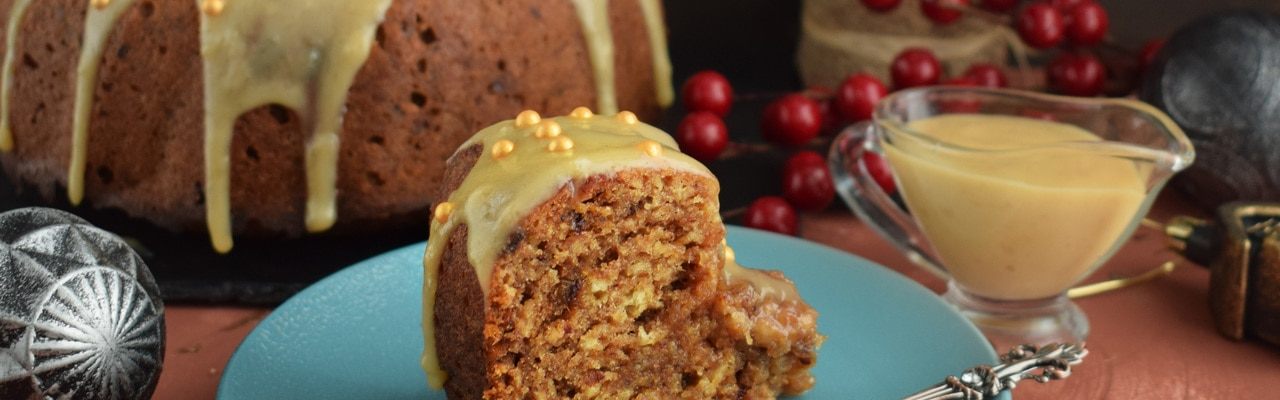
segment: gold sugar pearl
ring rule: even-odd
[[[510,154],[515,149],[515,145],[511,140],[502,139],[495,142],[491,150],[491,154],[494,159],[500,159]]]
[[[634,125],[639,122],[638,118],[633,112],[629,111],[621,111],[614,117],[619,121],[625,124],[630,125]]]
[[[551,138],[559,136],[562,132],[562,128],[558,123],[553,120],[546,120],[539,123],[534,135],[538,138]]]
[[[523,128],[533,126],[537,124],[541,121],[541,117],[536,111],[530,110],[525,110],[518,114],[515,120],[515,126],[518,128]]]
[[[203,12],[207,15],[212,16],[217,16],[221,14],[224,9],[225,5],[224,0],[203,0],[201,4],[201,8]]]
[[[435,207],[434,214],[434,219],[438,222],[442,223],[447,222],[451,215],[454,207],[451,203],[447,202],[441,202]]]
[[[589,108],[580,106],[575,108],[571,111],[570,116],[575,119],[586,119],[591,118],[594,114]]]
[[[734,250],[730,247],[726,245],[724,248],[724,255],[726,263],[730,263],[735,261],[736,257]]]
[[[109,5],[111,0],[91,0],[91,5],[95,8],[99,10],[105,9]]]
[[[650,156],[655,157],[659,157],[663,155],[663,150],[662,145],[654,141],[650,140],[642,141],[638,146],[641,151]]]
[[[553,152],[562,152],[571,150],[574,146],[573,141],[567,137],[556,137],[548,144],[547,149]]]

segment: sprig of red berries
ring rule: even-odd
[[[782,196],[768,196],[755,200],[745,211],[743,221],[747,226],[792,235],[797,233],[796,210],[819,211],[828,207],[835,198],[834,182],[824,156],[817,152],[803,149],[824,132],[831,132],[843,125],[872,119],[875,104],[889,94],[889,87],[871,74],[854,74],[847,77],[835,91],[821,86],[781,96],[766,105],[761,118],[761,132],[766,141],[775,146],[794,151],[783,165]],[[728,146],[728,133],[722,118],[732,108],[733,90],[725,76],[713,71],[702,71],[689,78],[682,87],[682,99],[688,112],[678,126],[675,137],[683,152],[701,161],[708,162],[719,158]],[[943,73],[935,56],[923,49],[910,49],[895,62],[894,87],[899,88],[936,84]],[[997,87],[1007,85],[1007,79],[999,68],[986,64],[975,64],[962,77],[968,84]],[[865,161],[877,182],[888,193],[894,193],[895,185],[887,162],[881,157],[869,154]]]
[[[938,58],[926,48],[907,48],[897,55],[889,66],[890,86],[874,75],[865,73],[850,74],[837,88],[816,87],[778,97],[766,106],[761,117],[761,131],[766,142],[794,152],[783,166],[782,196],[767,196],[758,199],[744,210],[743,221],[747,226],[792,235],[797,233],[796,210],[817,211],[827,208],[836,196],[832,176],[822,155],[802,148],[814,142],[825,132],[833,132],[843,125],[873,119],[875,105],[893,90],[932,85],[951,85],[1002,88],[1011,84],[1001,66],[984,63],[971,64],[961,75],[947,77]],[[938,25],[952,24],[973,10],[989,19],[994,14],[1011,15],[1004,17],[1017,31],[1024,42],[1038,49],[1063,48],[1044,69],[1050,89],[1063,95],[1094,96],[1102,93],[1108,70],[1087,48],[1104,42],[1109,24],[1107,12],[1093,0],[920,0],[920,12]],[[729,146],[728,132],[722,118],[728,114],[734,101],[734,91],[728,79],[714,71],[702,71],[689,78],[682,87],[682,100],[689,112],[677,127],[676,139],[684,152],[705,163],[719,158]],[[888,194],[895,194],[896,187],[889,163],[877,153],[865,153],[862,161],[877,184]],[[1148,68],[1164,41],[1152,40],[1135,57],[1139,74]],[[898,8],[902,0],[861,0],[864,5],[875,12],[887,12]],[[964,112],[966,104],[956,104],[960,111]]]
[[[882,83],[868,75],[860,86],[842,87],[840,93],[821,87],[782,96],[767,105],[761,120],[762,134],[767,141],[782,148],[798,149],[811,142],[823,132],[841,126],[846,114],[869,117],[872,105],[888,92]],[[795,150],[783,167],[782,196],[766,196],[755,201],[744,212],[743,221],[747,226],[792,235],[797,233],[796,209],[811,211],[823,210],[831,204],[835,196],[834,184],[824,156],[811,150]],[[702,71],[689,78],[682,87],[682,99],[688,112],[678,126],[675,137],[683,152],[701,161],[708,162],[720,157],[729,143],[728,133],[722,118],[732,108],[733,90],[725,76],[713,71]]]
[[[1106,42],[1110,21],[1107,10],[1094,0],[921,0],[919,12],[937,25],[949,25],[969,15],[974,15],[990,20],[1004,21],[1015,29],[1024,43],[1031,47],[1043,50],[1061,48],[1046,71],[1049,88],[1056,93],[1079,96],[1095,96],[1103,94],[1108,71],[1093,50]],[[893,64],[894,88],[900,88],[928,84],[939,84],[992,86],[993,81],[982,79],[968,73],[963,76],[943,80],[933,70],[940,69],[921,54],[904,52]],[[882,13],[893,11],[900,6],[902,0],[862,0],[862,4],[872,11]],[[1144,48],[1137,56],[1137,72],[1141,75],[1154,53]]]

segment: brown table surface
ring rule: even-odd
[[[1280,398],[1280,348],[1254,342],[1234,342],[1217,335],[1207,305],[1208,271],[1185,262],[1164,248],[1164,238],[1158,232],[1144,228],[1106,265],[1087,281],[1134,275],[1176,258],[1179,267],[1169,276],[1137,286],[1078,300],[1090,319],[1092,331],[1087,340],[1091,354],[1067,381],[1040,385],[1029,382],[1018,387],[1014,397],[1021,399],[1079,398],[1084,399],[1247,399]],[[204,399],[213,397],[224,366],[237,345],[270,310],[251,308],[172,306],[165,312],[168,332],[164,371],[155,395],[157,399]],[[862,256],[900,272],[939,293],[945,283],[910,262],[842,207],[832,207],[832,211],[801,216],[803,237]],[[1162,197],[1150,216],[1159,222],[1191,209],[1175,194]]]

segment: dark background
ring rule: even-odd
[[[117,212],[74,209],[94,223],[139,243],[139,250],[158,279],[163,293],[169,302],[275,304],[314,281],[338,269],[387,250],[421,241],[425,235],[422,229],[376,236],[342,237],[321,234],[291,241],[240,241],[232,254],[223,256],[213,253],[205,235],[178,235],[156,229],[144,221],[130,219]],[[802,89],[794,64],[794,51],[799,38],[800,0],[666,0],[670,50],[677,89],[687,76],[704,69],[714,69],[729,77],[739,97],[726,121],[733,141],[743,143],[759,142],[758,126],[760,111],[768,100],[786,92]],[[1135,48],[1149,38],[1167,36],[1178,27],[1199,16],[1226,9],[1247,8],[1280,11],[1280,0],[1169,1],[1147,0],[1103,0],[1111,19],[1111,33],[1120,45]],[[730,210],[744,206],[759,196],[778,194],[782,163],[791,151],[775,150],[712,162],[709,167],[722,179],[722,209]],[[20,199],[0,173],[0,211],[37,203],[30,199]],[[678,102],[659,125],[671,132],[685,112]],[[825,154],[825,146],[816,143],[810,149]],[[845,212],[840,204],[827,212]],[[55,206],[71,209],[64,203]]]
[[[715,69],[727,76],[739,91],[748,93],[794,90],[801,88],[794,66],[794,54],[800,31],[799,20],[801,0],[664,0],[670,36],[669,46],[677,85],[686,77],[702,69]],[[1219,11],[1238,9],[1256,9],[1280,12],[1280,0],[1097,0],[1108,11],[1111,35],[1120,46],[1136,48],[1148,39],[1168,36],[1179,27],[1196,18]]]

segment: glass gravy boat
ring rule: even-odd
[[[833,143],[829,159],[838,192],[862,220],[902,251],[909,259],[950,281],[944,297],[999,345],[1082,341],[1089,330],[1086,317],[1064,293],[1111,257],[1133,232],[1170,176],[1192,164],[1195,151],[1183,132],[1165,114],[1146,104],[1134,100],[1066,97],[1019,91],[955,87],[927,87],[899,91],[877,104],[873,120],[848,127]],[[877,183],[864,159],[885,158],[892,169],[896,191],[890,194]],[[1004,123],[1016,123],[1029,136],[966,136],[962,122],[971,133]],[[1082,136],[1068,140],[1037,140],[1038,135],[1055,123],[1069,125]]]

